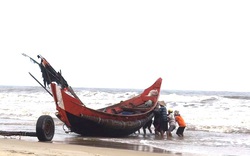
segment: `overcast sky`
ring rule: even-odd
[[[64,77],[72,87],[123,88],[133,88],[142,89],[147,87],[160,77],[163,78],[162,89],[170,90],[174,89],[183,90],[206,90],[237,91],[250,91],[250,63],[249,59],[250,49],[250,1],[246,0],[211,0],[207,1],[195,0],[166,1],[130,0],[123,1],[119,0],[91,0],[87,1],[81,0],[47,0],[40,1],[28,0],[9,0],[0,2],[0,47],[1,59],[0,64],[1,68],[0,85],[16,85],[21,86],[32,85],[39,85],[29,76],[28,72],[33,73],[38,79],[42,81],[39,67],[32,63],[20,53],[25,53],[39,61],[35,55],[40,54],[45,57],[56,70],[61,70]]]

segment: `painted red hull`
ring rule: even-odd
[[[56,106],[57,111],[57,116],[61,121],[65,123],[68,128],[73,132],[80,134],[84,136],[95,136],[116,137],[120,137],[129,135],[135,132],[143,126],[147,122],[152,119],[153,115],[153,111],[157,105],[158,98],[160,94],[162,79],[160,78],[155,81],[155,83],[143,91],[140,95],[105,108],[97,110],[92,109],[85,106],[74,93],[72,95],[72,89],[68,87],[62,89],[61,87],[54,82],[50,83],[52,93]],[[148,96],[152,90],[156,91],[157,95]],[[153,102],[149,105],[145,105],[145,102],[149,100]]]

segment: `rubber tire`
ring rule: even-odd
[[[47,115],[43,115],[39,117],[36,124],[36,134],[39,141],[51,141],[53,139],[55,131],[55,127],[54,122],[51,116]]]

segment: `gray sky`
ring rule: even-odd
[[[29,76],[28,72],[32,73],[41,80],[40,69],[20,54],[25,53],[36,59],[37,54],[44,56],[56,70],[61,70],[64,77],[72,87],[137,88],[141,89],[149,86],[159,77],[163,78],[162,89],[197,90],[250,91],[250,76],[249,71],[250,63],[248,54],[250,50],[250,1],[214,0],[205,1],[195,0],[168,1],[128,0],[124,1],[114,0],[75,1],[55,0],[36,1],[32,0],[9,0],[0,2],[0,44],[1,59],[0,64],[1,68],[0,85],[39,85]]]

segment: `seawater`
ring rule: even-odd
[[[113,148],[123,148],[135,150],[141,150],[151,152],[162,152],[187,153],[211,155],[249,155],[250,151],[250,93],[244,92],[228,92],[198,91],[162,90],[159,100],[164,100],[167,104],[167,109],[179,110],[187,124],[184,134],[184,138],[180,138],[176,135],[174,130],[172,139],[165,137],[164,139],[149,133],[145,135],[137,133],[124,138],[105,138],[83,137],[73,133],[65,133],[62,122],[57,119],[55,115],[55,105],[52,97],[41,87],[11,86],[0,86],[0,130],[21,131],[35,131],[35,125],[39,116],[44,115],[51,115],[54,119],[56,126],[56,133],[53,141],[56,143],[64,143],[88,145],[112,147]],[[93,88],[73,88],[78,96],[86,106],[95,109],[105,107],[114,104],[132,97],[142,92],[140,89],[127,89]]]

